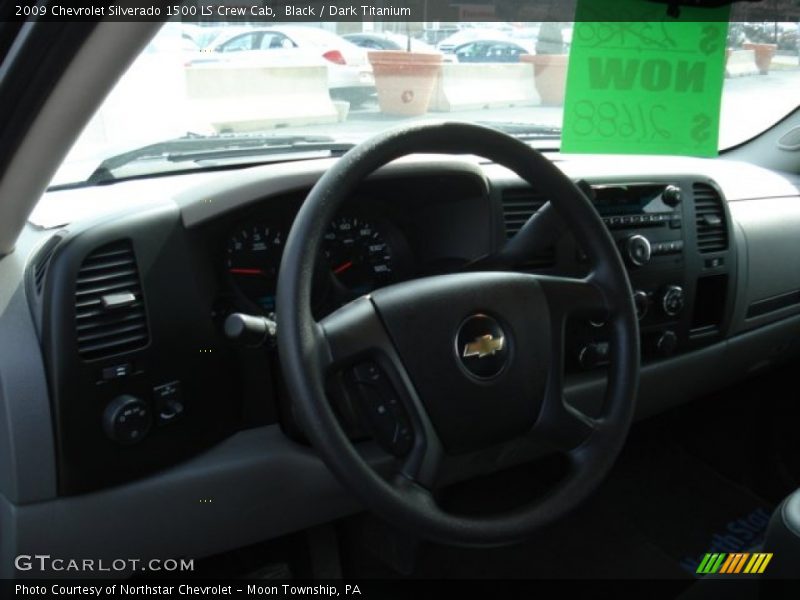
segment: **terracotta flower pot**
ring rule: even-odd
[[[755,62],[760,74],[766,75],[769,71],[772,60],[776,53],[777,47],[777,44],[754,43],[748,42],[743,44],[742,48],[749,50],[753,50],[754,54]]]
[[[564,54],[556,55],[520,55],[520,61],[533,64],[535,85],[543,105],[554,106],[560,106],[564,104],[568,62],[568,55]]]
[[[395,51],[376,51],[368,53],[368,59],[373,68],[380,111],[386,114],[409,116],[424,115],[428,110],[432,95],[440,72],[442,59],[442,54]]]

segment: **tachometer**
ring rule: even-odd
[[[364,294],[392,282],[394,275],[394,259],[392,249],[381,229],[371,220],[358,217],[341,217],[332,222],[324,239],[324,248],[331,270],[338,281],[351,292],[358,294]]]
[[[262,224],[245,225],[233,234],[228,241],[226,267],[237,289],[247,299],[267,312],[275,311],[275,292],[284,239],[284,235],[281,229]]]

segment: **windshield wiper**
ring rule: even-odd
[[[107,158],[98,166],[86,180],[86,184],[95,185],[115,181],[120,178],[114,173],[124,167],[128,167],[136,163],[148,161],[157,161],[171,163],[225,160],[307,152],[317,153],[324,152],[329,156],[340,156],[352,148],[355,144],[336,141],[329,136],[256,134],[232,134],[202,135],[189,133],[184,136],[145,146]]]
[[[482,121],[477,124],[494,128],[522,140],[545,139],[560,139],[562,130],[560,127],[531,123],[508,121],[510,122],[496,121]]]

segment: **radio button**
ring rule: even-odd
[[[681,203],[681,191],[679,187],[672,185],[667,186],[662,194],[662,200],[667,206],[674,207]]]

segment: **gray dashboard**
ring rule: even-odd
[[[46,193],[13,253],[0,261],[0,527],[3,556],[43,552],[68,556],[78,547],[85,556],[204,556],[316,525],[360,510],[356,501],[340,486],[311,448],[289,438],[278,423],[268,423],[235,432],[193,456],[153,474],[113,487],[66,497],[59,495],[57,455],[47,374],[36,320],[32,314],[25,280],[31,261],[53,235],[68,236],[149,211],[167,211],[186,230],[196,230],[234,213],[311,187],[331,162],[322,160],[265,166],[224,173],[188,175],[117,184],[109,187]],[[731,218],[732,248],[736,255],[735,289],[730,318],[721,339],[709,345],[643,366],[637,412],[640,418],[690,400],[800,354],[800,289],[800,236],[800,178],[733,161],[658,157],[580,157],[553,155],[553,160],[571,177],[595,184],[678,179],[711,180],[722,190]],[[411,157],[384,168],[376,178],[426,173],[465,174],[486,182],[487,188],[522,185],[513,173],[471,157],[457,158]],[[453,479],[466,478],[536,456],[542,448],[526,447],[514,449],[500,448],[477,459],[468,456],[453,462]],[[602,399],[603,375],[588,371],[569,378],[568,400],[590,413]],[[368,442],[360,447],[367,458],[378,464],[384,459]],[[89,218],[69,222],[88,203],[98,208]]]

